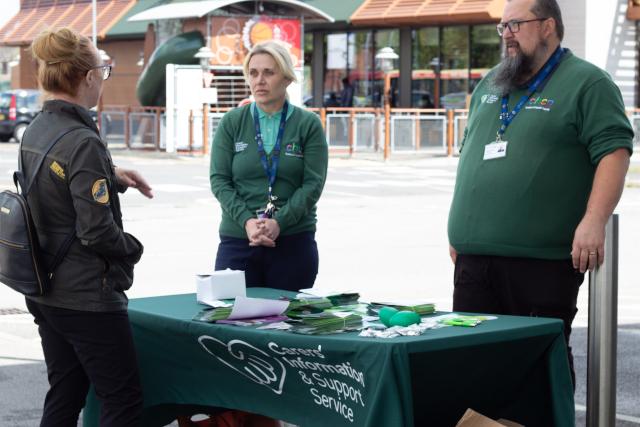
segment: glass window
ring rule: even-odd
[[[348,106],[361,107],[373,105],[374,87],[374,69],[375,59],[373,31],[359,31],[349,34],[348,49],[349,47],[349,67],[348,80],[342,82],[342,92],[340,98],[342,106]]]
[[[391,90],[390,93],[390,102],[392,107],[397,106],[398,98],[398,81],[399,71],[398,69],[399,63],[398,59],[386,59],[376,58],[373,85],[372,106],[384,106],[384,94],[385,78],[389,77]],[[374,32],[374,38],[376,54],[377,56],[383,48],[390,48],[389,53],[398,55],[400,50],[399,45],[400,33],[397,28],[392,30],[382,30]]]
[[[342,88],[342,80],[347,77],[348,58],[347,49],[347,33],[337,33],[335,34],[330,34],[326,36],[326,62],[324,86],[324,96],[323,105],[327,107],[335,107],[340,106],[340,95]]]
[[[0,96],[0,108],[8,108],[10,107],[12,95],[7,93],[2,93]]]
[[[471,51],[470,55],[471,59],[470,84],[470,91],[472,91],[480,80],[488,73],[491,68],[498,64],[500,60],[501,44],[501,39],[496,33],[494,25],[479,25],[472,27],[471,34]]]
[[[313,35],[313,33],[304,33],[304,57],[303,80],[303,85],[302,89],[303,95],[303,103],[308,106],[312,106],[313,89],[312,70]]]
[[[412,51],[412,94],[411,105],[415,108],[434,108],[435,104],[435,71],[439,64],[439,28],[434,27],[430,28],[424,28],[412,31],[412,38],[413,42]]]
[[[442,28],[442,44],[440,78],[440,100],[441,107],[448,108],[465,108],[466,104],[466,97],[469,90],[469,26],[453,26]]]

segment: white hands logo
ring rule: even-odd
[[[277,394],[281,394],[286,375],[286,371],[282,362],[261,350],[241,340],[232,340],[225,344],[224,342],[209,336],[203,335],[197,339],[201,346],[210,354],[226,365],[253,381],[268,388]]]

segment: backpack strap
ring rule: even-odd
[[[30,181],[26,183],[22,166],[22,144],[24,140],[20,142],[18,161],[18,171],[14,172],[14,183],[17,189],[19,183],[22,190],[22,194],[26,201],[29,192],[41,167],[52,148],[65,136],[75,130],[87,128],[84,126],[75,126],[70,128],[65,129],[61,132],[49,143],[31,176]],[[53,260],[48,269],[49,273],[49,278],[52,279],[55,271],[66,255],[72,243],[76,236],[76,231],[74,226],[67,235],[61,246],[56,253]]]
[[[22,166],[22,146],[24,139],[24,135],[19,148],[18,165],[18,171],[14,175],[14,182],[17,180],[21,187],[23,196],[26,198],[32,186],[39,171],[47,156],[56,143],[65,136],[71,132],[78,129],[85,129],[87,126],[76,126],[65,129],[56,136],[49,144],[46,148],[36,167],[32,173],[29,182],[25,181],[24,172]]]

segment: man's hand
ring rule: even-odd
[[[453,246],[449,245],[449,253],[453,263],[455,265],[457,257],[457,252]]]
[[[275,247],[275,239],[270,239],[265,233],[265,229],[263,225],[264,220],[260,220],[254,218],[248,219],[245,224],[245,231],[246,231],[250,246],[260,246]]]
[[[629,151],[625,148],[620,148],[602,158],[596,168],[590,196],[587,205],[586,213],[575,231],[571,254],[574,268],[583,273],[588,269],[593,270],[597,265],[601,265],[605,255],[604,250],[605,228],[607,222],[619,200],[624,187],[625,176],[629,166]]]
[[[583,273],[587,270],[592,270],[603,263],[604,259],[604,252],[605,230],[606,220],[587,214],[582,220],[576,229],[572,246],[572,252],[571,252],[573,267]]]
[[[126,187],[136,188],[142,194],[146,197],[150,199],[154,197],[152,191],[152,189],[146,181],[137,171],[116,167],[115,172],[118,183]]]

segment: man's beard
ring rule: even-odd
[[[501,96],[508,94],[519,87],[531,77],[538,58],[542,57],[547,53],[548,44],[545,40],[541,40],[540,43],[532,54],[527,54],[521,51],[518,44],[515,41],[505,45],[503,52],[503,58],[497,68],[493,78],[493,85],[498,91]],[[515,45],[517,49],[515,56],[508,56],[508,46],[513,46]]]

